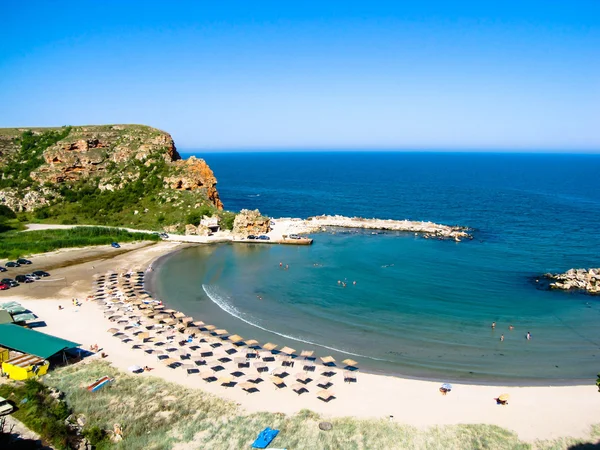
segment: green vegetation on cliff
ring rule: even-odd
[[[71,127],[64,127],[60,130],[49,130],[36,134],[29,130],[25,131],[18,137],[14,138],[15,144],[19,146],[18,153],[8,159],[0,169],[0,188],[9,187],[17,187],[24,188],[32,186],[34,183],[30,176],[31,172],[40,167],[44,162],[43,155],[43,151],[68,136],[71,131]]]
[[[167,226],[178,225],[182,227],[199,216],[217,214],[223,218],[226,226],[232,221],[230,214],[223,211],[216,187],[216,179],[210,169],[202,159],[181,160],[170,135],[154,128],[138,125],[107,125],[68,127],[49,129],[0,129],[0,202],[16,212],[20,221],[66,224],[87,224],[121,226],[143,229],[160,230]]]

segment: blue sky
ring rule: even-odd
[[[225,1],[219,2],[91,2],[3,1],[0,34],[0,127],[119,123],[144,123],[170,132],[181,149],[333,149],[337,148],[600,151],[600,1],[536,1],[310,2]]]

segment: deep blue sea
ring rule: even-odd
[[[600,155],[447,153],[343,152],[271,153],[194,153],[207,161],[218,179],[218,189],[227,210],[256,209],[272,217],[303,217],[325,214],[429,221],[473,227],[475,239],[469,242],[435,241],[400,233],[373,234],[354,230],[335,230],[314,235],[314,244],[309,247],[234,245],[214,245],[190,248],[167,257],[153,280],[155,293],[175,308],[249,338],[316,351],[320,355],[332,354],[337,360],[351,356],[366,370],[426,378],[534,384],[572,382],[593,379],[600,370],[600,297],[536,289],[535,277],[546,272],[564,271],[573,267],[600,267]],[[342,289],[337,280],[347,280],[348,286]],[[289,264],[289,270],[280,269],[279,263]],[[525,340],[528,331],[534,338]]]

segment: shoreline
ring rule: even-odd
[[[450,377],[444,377],[444,380],[452,383],[479,386],[500,385],[508,387],[557,387],[580,386],[588,386],[594,381],[590,379],[524,379],[488,379],[484,378],[467,380]],[[154,299],[161,300],[166,307],[176,309],[170,304],[168,299],[160,298],[156,296],[155,283],[162,264],[175,254],[193,245],[182,245],[170,252],[160,256],[151,262],[152,271],[146,271],[144,279],[145,289]],[[412,376],[399,372],[389,371],[384,369],[380,370],[364,367],[361,363],[360,372],[366,374],[370,374],[378,376],[387,376],[417,381],[434,382],[438,382],[439,378],[432,375]],[[347,355],[349,357],[370,358],[369,356],[358,355],[337,349],[333,351]],[[278,333],[268,330],[262,330],[274,335],[273,340],[276,344],[278,339],[281,339]],[[332,349],[324,344],[316,343],[312,343],[311,345],[325,349]],[[284,339],[301,343],[302,341],[294,338],[284,337]],[[198,318],[194,317],[195,320],[204,320],[205,318]],[[238,320],[242,320],[234,316]]]
[[[239,389],[215,386],[178,370],[159,366],[155,358],[146,354],[140,354],[105,331],[115,325],[104,318],[99,304],[83,301],[81,307],[73,307],[68,304],[72,297],[85,298],[92,293],[93,275],[118,268],[142,268],[152,264],[154,268],[161,259],[182,248],[181,244],[161,242],[148,248],[140,248],[125,254],[58,269],[56,274],[79,279],[71,285],[63,286],[51,295],[46,291],[31,289],[26,293],[8,296],[9,291],[2,292],[0,301],[17,300],[37,314],[48,325],[38,330],[83,343],[83,349],[98,343],[108,354],[108,361],[121,370],[125,370],[132,364],[155,366],[151,374],[143,374],[139,376],[155,376],[193,388],[198,388],[237,402],[248,412],[267,411],[292,414],[306,408],[328,417],[342,417],[349,416],[365,418],[393,416],[394,421],[420,427],[466,423],[483,423],[497,425],[517,432],[520,438],[531,441],[569,436],[589,439],[591,429],[600,415],[600,396],[595,385],[517,387],[502,385],[455,384],[452,392],[447,396],[441,396],[438,391],[440,382],[418,380],[358,372],[358,383],[336,385],[334,389],[337,398],[329,403],[320,402],[313,396],[298,396],[288,389],[278,390],[266,383],[260,385],[261,392],[250,396]],[[510,406],[499,407],[491,400],[505,390],[512,395]],[[60,303],[66,307],[61,312],[57,307]]]

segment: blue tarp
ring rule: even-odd
[[[252,445],[252,448],[265,449],[272,441],[276,437],[280,430],[275,430],[268,427],[259,433],[257,438]]]

